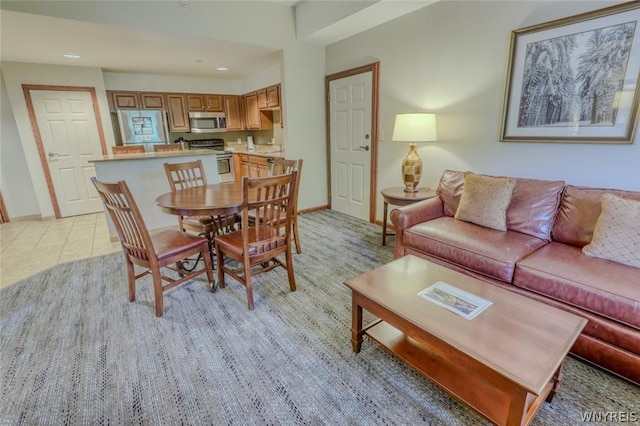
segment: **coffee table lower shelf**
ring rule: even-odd
[[[512,408],[521,407],[523,394],[518,395],[509,390],[505,390],[493,385],[484,375],[484,371],[476,371],[473,362],[467,362],[463,356],[452,359],[447,359],[440,356],[415,340],[384,321],[378,321],[362,331],[374,341],[390,352],[398,357],[420,373],[434,382],[457,399],[462,401],[495,424],[506,425],[514,424],[526,425],[530,423],[545,400],[551,400],[560,381],[561,365],[551,381],[545,386],[540,394],[525,393],[524,413],[512,413]]]

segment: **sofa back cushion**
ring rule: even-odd
[[[640,200],[640,192],[627,191],[621,190],[582,187],[567,185],[564,190],[560,206],[553,229],[552,236],[554,241],[560,242],[581,248],[590,243],[593,237],[593,233],[597,220],[601,213],[601,198],[604,193],[608,193],[616,195],[620,197],[635,200]]]
[[[552,181],[516,178],[516,182],[506,215],[507,219],[507,229],[536,237],[547,241],[551,241],[551,231],[558,208],[565,183],[561,181]],[[464,187],[465,172],[445,170],[441,178],[436,192],[443,202],[445,216],[455,216]]]

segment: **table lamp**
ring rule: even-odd
[[[411,142],[409,152],[402,162],[402,167],[403,181],[405,185],[404,191],[409,193],[418,191],[418,186],[422,172],[422,161],[417,152],[417,142],[422,142],[437,141],[436,117],[433,113],[403,113],[396,116],[392,140],[396,142]]]

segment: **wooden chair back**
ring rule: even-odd
[[[289,243],[297,172],[295,170],[291,173],[262,178],[243,178],[243,224],[249,223],[249,212],[255,215],[254,226],[242,226],[244,251],[247,261],[268,260],[285,251],[286,247]],[[249,194],[256,190],[256,198],[251,200]]]
[[[125,181],[121,181],[116,183],[107,183],[98,181],[94,176],[92,181],[96,187],[101,198],[113,222],[124,250],[127,257],[146,262],[150,262],[154,258],[149,254],[153,252],[153,248],[150,237],[142,216]]]
[[[183,150],[181,145],[179,144],[154,144],[153,146],[154,152],[170,152],[181,151]]]
[[[125,154],[144,153],[146,148],[142,145],[124,145],[122,146],[112,146],[112,153],[115,155]]]
[[[164,163],[164,169],[172,191],[175,191],[181,189],[207,185],[206,178],[202,161],[199,159],[194,161],[188,162],[169,164],[171,163]]]
[[[274,174],[284,174],[296,171],[297,173],[295,189],[295,193],[293,194],[292,213],[292,219],[291,219],[293,235],[296,247],[296,251],[299,255],[302,251],[298,228],[297,218],[298,214],[298,198],[302,168],[304,159],[292,160],[277,158],[274,161]]]

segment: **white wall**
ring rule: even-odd
[[[138,74],[107,72],[103,72],[104,82],[106,90],[156,91],[161,92],[190,93],[235,94],[239,94],[242,87],[242,81],[231,79],[227,80],[172,76],[160,75]]]
[[[538,143],[499,143],[499,136],[511,30],[610,6],[612,2],[592,1],[548,2],[530,1],[443,1],[326,47],[326,74],[332,73],[379,60],[381,65],[380,92],[380,136],[378,189],[391,186],[402,186],[400,165],[409,148],[406,144],[390,143],[395,114],[420,110],[438,113],[438,142],[423,145],[418,149],[424,164],[421,184],[435,187],[444,169],[469,170],[481,173],[545,179],[561,179],[570,184],[640,190],[640,133],[631,145],[605,145]],[[377,218],[382,219],[382,199],[377,199]]]
[[[10,104],[3,77],[1,80],[0,105],[0,187],[9,217],[13,218],[39,215],[39,210],[33,187],[32,181],[27,169],[27,165],[17,127]]]

